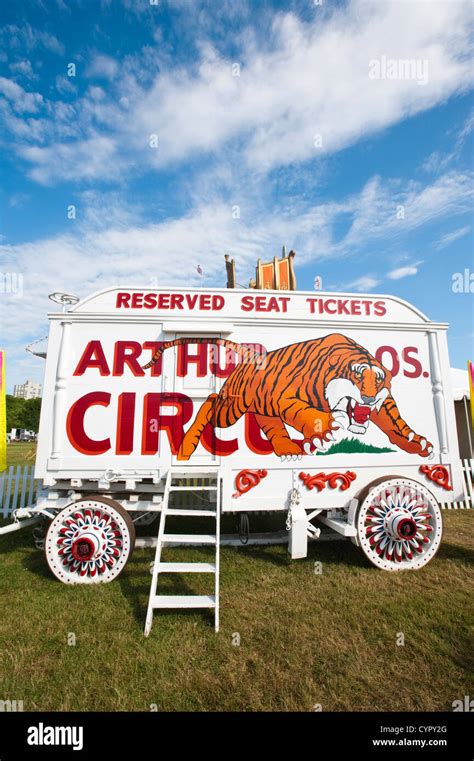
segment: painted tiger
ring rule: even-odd
[[[334,440],[334,431],[342,427],[356,434],[365,434],[370,420],[385,433],[392,444],[407,452],[429,458],[433,457],[433,447],[424,437],[414,432],[401,416],[391,393],[391,373],[364,348],[348,337],[335,333],[316,339],[293,344],[273,350],[264,355],[227,339],[186,337],[164,342],[143,369],[151,367],[166,349],[179,345],[209,343],[231,349],[241,356],[241,361],[232,371],[219,392],[210,394],[197,413],[181,444],[178,454],[178,460],[188,460],[196,449],[202,432],[208,423],[215,427],[225,428],[231,426],[245,413],[253,413],[258,424],[272,445],[275,454],[283,458],[295,458],[325,450]],[[300,432],[304,437],[301,443],[292,440],[286,425]]]

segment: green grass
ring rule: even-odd
[[[365,443],[354,438],[345,438],[330,447],[326,452],[319,452],[316,454],[325,456],[330,454],[343,453],[387,453],[397,451],[388,447],[379,447]]]
[[[150,710],[151,704],[160,710],[263,711],[284,710],[311,711],[320,703],[324,711],[336,710],[451,710],[452,701],[473,693],[470,633],[469,590],[472,583],[473,511],[444,511],[445,536],[437,557],[420,571],[395,574],[380,571],[367,564],[360,550],[347,541],[312,543],[308,559],[290,562],[285,546],[223,548],[221,562],[221,632],[215,636],[210,615],[193,611],[156,613],[150,638],[142,638],[153,551],[137,550],[121,576],[109,585],[69,587],[59,583],[49,574],[42,552],[34,548],[29,530],[1,537],[0,610],[0,699],[23,700],[25,710]],[[184,592],[209,590],[210,577],[168,578],[163,591]],[[163,559],[206,559],[208,550],[198,548],[169,548]],[[314,561],[321,560],[323,574],[314,574]],[[405,646],[396,646],[397,633],[404,632]],[[76,637],[76,646],[66,644],[71,633]],[[233,634],[240,634],[240,647],[233,644]]]
[[[7,468],[11,465],[16,466],[31,465],[35,465],[36,447],[36,442],[15,442],[7,445]]]
[[[66,587],[49,574],[42,551],[35,550],[29,529],[0,538],[1,562],[0,585],[0,700],[23,700],[25,710],[150,710],[151,704],[161,710],[286,710],[311,711],[317,703],[325,710],[451,710],[452,701],[473,693],[469,606],[473,551],[472,532],[474,517],[473,511],[443,511],[445,535],[436,559],[418,572],[389,574],[370,567],[359,550],[348,542],[311,543],[308,559],[290,562],[285,546],[221,549],[221,632],[215,636],[210,615],[196,612],[157,613],[149,640],[142,637],[150,579],[151,550],[137,550],[121,576],[111,584],[94,587]],[[208,591],[211,577],[167,577],[161,591],[181,593]],[[8,446],[9,464],[34,464],[34,443]],[[206,560],[207,549],[166,549],[163,560]],[[285,516],[278,514],[252,518],[252,530],[282,529]],[[233,518],[225,517],[222,531],[233,531]],[[314,561],[322,561],[323,574],[314,574]],[[398,632],[405,634],[405,646],[395,645]],[[234,633],[240,634],[240,647],[232,644]],[[76,646],[66,644],[71,633],[76,637]],[[156,525],[139,533],[156,531]]]

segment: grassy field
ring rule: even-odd
[[[36,443],[24,442],[17,442],[7,445],[7,466],[14,465],[12,466],[23,465],[34,465],[36,452]]]
[[[137,550],[120,578],[107,586],[67,587],[50,577],[42,553],[34,548],[28,530],[2,538],[0,592],[1,699],[23,700],[25,710],[148,710],[153,703],[160,710],[312,710],[317,703],[325,710],[448,710],[453,700],[473,692],[468,677],[472,649],[469,638],[469,587],[471,577],[473,514],[454,512],[446,514],[446,536],[436,559],[421,571],[393,575],[367,566],[361,553],[350,542],[313,543],[307,560],[290,562],[284,547],[223,548],[221,575],[221,632],[216,636],[207,613],[158,613],[149,640],[142,636],[150,578],[151,551]],[[185,593],[205,591],[206,580],[179,581],[176,577],[162,591]],[[164,560],[206,560],[205,550],[178,548],[165,551]],[[314,560],[322,561],[322,574],[314,574]],[[397,646],[396,637],[402,631],[405,645]],[[76,645],[67,645],[72,633]],[[240,645],[234,644],[238,632]]]
[[[120,578],[108,585],[71,587],[60,584],[49,573],[42,552],[34,548],[29,529],[1,538],[0,611],[0,700],[23,700],[24,710],[204,710],[208,711],[279,710],[313,711],[317,705],[324,710],[451,710],[452,701],[473,694],[469,591],[472,587],[473,511],[444,511],[445,537],[436,558],[419,572],[388,574],[369,566],[360,551],[348,541],[312,543],[306,560],[290,561],[284,546],[223,548],[221,558],[221,632],[215,636],[210,615],[196,612],[157,613],[149,640],[142,636],[150,578],[151,550],[137,550]],[[183,593],[207,591],[211,579],[195,575],[191,582],[169,577],[162,591]],[[163,560],[206,560],[208,550],[197,548],[178,548],[165,550]],[[315,574],[315,560],[322,561],[322,574]],[[396,645],[400,632],[404,635],[405,645]]]

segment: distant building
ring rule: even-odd
[[[14,386],[13,396],[19,398],[27,399],[31,399],[41,397],[41,393],[42,389],[41,384],[36,383],[28,379],[24,384],[18,384]]]

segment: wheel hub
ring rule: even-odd
[[[393,510],[395,511],[390,511],[384,522],[386,530],[390,537],[395,540],[407,540],[414,539],[418,530],[417,524],[411,512],[407,510]]]
[[[73,541],[71,545],[71,552],[74,559],[78,561],[89,561],[93,559],[96,554],[99,544],[96,537],[92,536],[89,534],[83,534]]]

